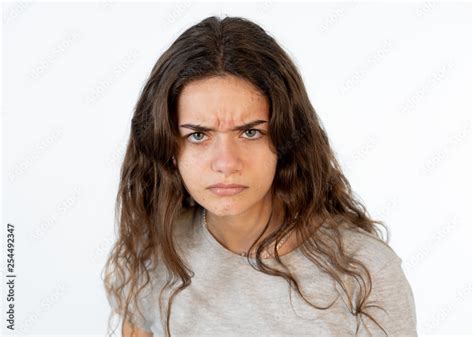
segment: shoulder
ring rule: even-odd
[[[355,226],[345,226],[339,228],[344,246],[351,257],[355,257],[366,266],[371,274],[372,284],[368,301],[367,312],[375,318],[387,331],[389,336],[417,336],[416,327],[417,323],[416,310],[413,291],[401,266],[402,260],[390,246],[376,235],[365,231]],[[363,316],[363,328],[358,336],[373,336],[373,332],[379,330],[372,321]],[[355,302],[355,296],[350,299]],[[383,310],[378,310],[380,305]]]
[[[401,265],[402,260],[395,251],[389,244],[389,243],[380,238],[375,233],[370,233],[354,225],[348,224],[343,224],[338,228],[345,251],[350,256],[356,258],[368,266],[370,271],[378,271],[390,265]]]

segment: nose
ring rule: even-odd
[[[214,144],[212,156],[212,169],[216,172],[222,173],[226,176],[239,172],[242,168],[242,163],[240,151],[237,144],[235,140],[233,140],[231,135],[222,135],[222,137],[216,137],[218,138]]]

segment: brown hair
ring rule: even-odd
[[[359,318],[363,314],[375,321],[365,310],[370,306],[367,301],[372,285],[370,273],[361,261],[347,255],[341,243],[339,228],[343,223],[372,234],[383,242],[381,234],[375,224],[386,225],[370,218],[366,209],[355,197],[330,146],[327,135],[308,97],[300,74],[288,55],[259,25],[241,17],[226,17],[222,19],[213,16],[205,19],[184,31],[162,55],[154,66],[135,107],[130,134],[122,166],[116,202],[116,215],[118,223],[118,236],[104,268],[104,282],[107,295],[115,301],[124,320],[135,315],[129,308],[136,304],[138,294],[150,281],[150,272],[160,270],[168,274],[166,288],[170,289],[180,280],[168,301],[163,319],[165,335],[170,336],[170,310],[174,297],[191,283],[192,271],[184,263],[175,246],[173,226],[184,211],[199,207],[192,204],[179,173],[172,160],[179,150],[179,138],[176,107],[180,92],[188,82],[211,76],[233,75],[249,81],[267,97],[270,103],[269,136],[278,155],[276,172],[272,186],[273,196],[281,201],[284,212],[283,225],[261,242],[257,249],[256,269],[264,273],[285,278],[306,303],[317,309],[327,309],[318,307],[306,300],[301,292],[298,280],[285,267],[286,272],[270,268],[259,256],[272,242],[280,240],[292,229],[297,233],[303,254],[318,267],[333,277],[344,290],[351,306],[351,313]],[[359,287],[357,302],[353,305],[341,275],[346,275],[356,280]],[[279,265],[284,266],[275,248],[275,258]],[[322,232],[322,223],[327,224],[327,232]],[[259,236],[249,250],[259,241]]]

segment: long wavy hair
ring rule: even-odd
[[[282,224],[257,246],[255,266],[249,258],[252,267],[268,275],[283,277],[305,302],[317,309],[328,309],[311,304],[300,291],[300,284],[280,259],[275,243],[282,239],[289,231],[296,231],[302,253],[319,268],[328,274],[342,287],[350,305],[350,312],[358,318],[357,330],[359,330],[360,316],[365,314],[386,333],[382,326],[365,310],[369,307],[378,306],[367,302],[373,283],[368,268],[360,261],[346,254],[339,229],[343,222],[371,234],[386,244],[376,224],[382,225],[388,231],[383,222],[371,219],[364,205],[358,201],[342,171],[330,146],[327,135],[309,99],[299,72],[284,49],[260,26],[246,18],[211,16],[185,30],[160,57],[154,66],[135,106],[131,124],[130,135],[121,169],[115,212],[118,229],[118,237],[112,248],[102,273],[107,296],[113,299],[119,309],[112,312],[131,322],[135,313],[130,309],[136,307],[138,295],[150,281],[150,273],[158,271],[167,275],[167,281],[160,293],[160,310],[166,309],[162,318],[163,331],[170,337],[170,311],[174,297],[191,284],[192,270],[185,264],[176,247],[173,225],[184,211],[199,209],[185,188],[179,172],[173,160],[179,152],[180,144],[177,120],[177,100],[184,86],[190,82],[212,76],[232,75],[249,81],[267,97],[270,103],[269,138],[278,156],[276,172],[272,185],[273,197],[282,202],[284,217]],[[285,267],[286,272],[272,268],[264,263],[259,255],[270,246],[278,264]],[[355,279],[358,286],[357,299],[353,304],[343,276]],[[161,296],[165,288],[172,291],[165,306]],[[265,228],[249,250],[253,249],[267,228]],[[322,223],[329,225],[326,231],[322,231]],[[109,316],[108,332],[111,325]]]

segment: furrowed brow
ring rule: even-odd
[[[189,124],[181,124],[180,127],[191,129],[195,131],[199,132],[218,131],[214,129],[209,127],[208,127],[196,124],[191,124],[187,123]],[[249,123],[232,128],[231,131],[243,131],[247,129],[252,128],[260,124],[268,122],[269,121],[261,120],[256,120]]]

